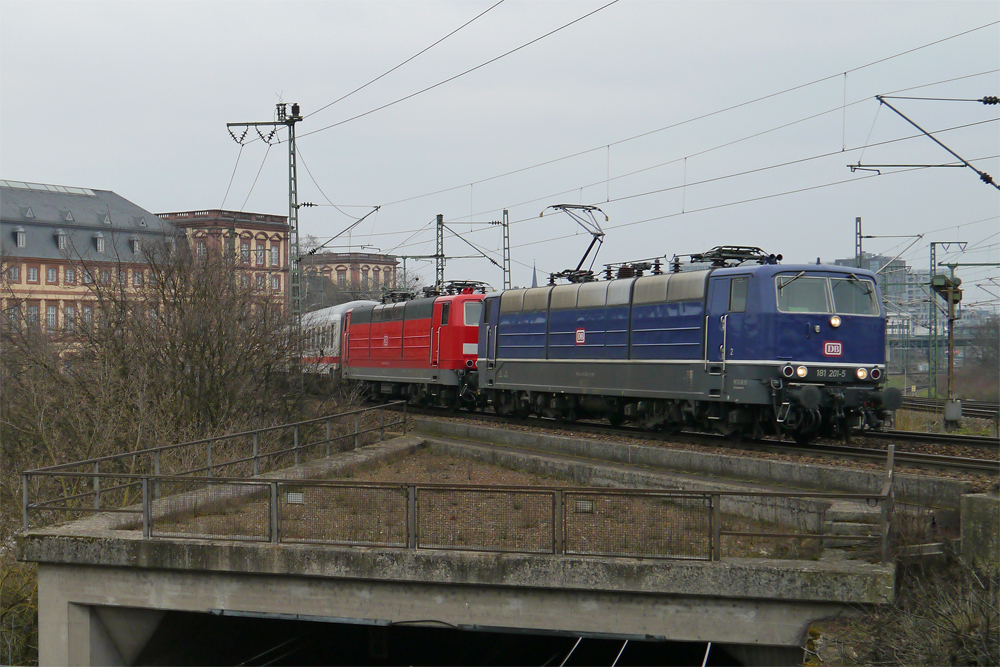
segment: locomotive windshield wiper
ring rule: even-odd
[[[859,278],[853,273],[849,273],[848,275],[851,280],[858,283],[864,285],[865,289],[865,296],[871,296],[872,292],[870,281],[866,281]]]
[[[783,290],[786,287],[804,275],[805,271],[800,271],[799,273],[789,280],[780,284],[779,285],[779,291]]]

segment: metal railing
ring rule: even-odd
[[[350,411],[298,422],[262,428],[193,441],[145,449],[30,470],[22,472],[22,528],[30,529],[32,516],[51,513],[94,513],[135,512],[128,507],[139,502],[142,478],[148,480],[153,499],[163,496],[163,480],[174,477],[185,478],[190,485],[220,477],[248,479],[280,470],[299,467],[302,463],[383,439],[387,428],[400,427],[405,436],[407,415],[405,401]],[[387,410],[401,406],[401,412]]]
[[[752,491],[678,491],[593,487],[497,486],[295,479],[264,474],[297,465],[308,451],[318,449],[329,457],[333,443],[347,440],[349,449],[388,426],[405,425],[405,404],[401,420],[388,422],[383,407],[348,412],[305,422],[24,472],[24,529],[32,513],[83,512],[115,514],[103,528],[139,531],[144,539],[199,539],[411,549],[674,559],[715,560],[727,557],[816,558],[830,542],[863,544],[871,558],[886,560],[893,506],[893,445],[889,449],[885,482],[879,494]],[[875,520],[863,535],[830,532],[825,511],[837,501],[867,503]],[[166,453],[185,448],[199,451],[194,464],[181,472],[162,472]],[[234,456],[219,460],[220,441],[229,439],[252,444],[252,454],[241,456],[238,447],[225,452]],[[141,460],[147,468],[134,471],[109,471],[111,464]],[[254,474],[217,475],[218,469],[241,466]],[[301,437],[308,426],[323,436],[312,442]],[[285,428],[286,439],[272,438],[265,443],[264,433],[273,433]],[[51,496],[30,496],[29,489],[45,486]],[[71,493],[51,493],[64,488]]]

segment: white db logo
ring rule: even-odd
[[[585,340],[586,332],[584,328],[577,328],[575,334],[575,341],[576,345],[581,345],[585,344]]]
[[[843,352],[843,344],[839,341],[828,341],[824,343],[824,348],[823,352],[826,357],[840,357]]]

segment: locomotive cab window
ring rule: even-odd
[[[819,277],[805,277],[801,272],[794,276],[777,276],[776,281],[778,310],[787,313],[831,313],[827,291],[827,279]]]
[[[871,281],[853,278],[847,279],[831,279],[831,284],[834,303],[834,312],[842,314],[871,315],[879,315],[879,308],[875,295],[875,287]]]
[[[465,326],[478,326],[480,321],[483,309],[483,301],[467,301],[464,305],[464,322]]]
[[[449,322],[450,306],[450,302],[442,304],[441,318],[440,325],[447,325]]]
[[[732,278],[730,286],[729,312],[741,313],[746,311],[747,294],[749,282],[749,277]]]

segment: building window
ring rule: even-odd
[[[49,267],[46,271],[47,278],[47,282],[51,284],[58,284],[58,269],[54,267]]]
[[[128,275],[127,270],[121,269],[118,272],[118,282],[120,286],[126,286],[127,284]]]
[[[244,264],[250,264],[250,243],[244,240],[241,244],[241,262]]]
[[[8,270],[8,277],[10,282],[20,282],[20,266],[11,266]]]
[[[137,255],[140,254],[141,243],[139,238],[131,238],[132,249],[133,253]]]
[[[7,321],[11,326],[16,327],[20,324],[20,305],[13,305],[8,308],[7,313]]]
[[[133,287],[141,287],[143,284],[143,271],[139,270],[133,270]]]
[[[46,331],[54,332],[57,328],[57,305],[46,305]]]
[[[263,290],[265,287],[265,276],[262,274],[256,274],[256,288],[259,290]]]
[[[196,242],[196,255],[199,260],[204,260],[207,254],[207,247],[205,241],[200,240]]]
[[[83,284],[93,284],[93,273],[88,269],[83,269]]]
[[[76,307],[71,305],[64,308],[64,327],[67,332],[76,332]]]
[[[93,306],[89,305],[83,305],[82,310],[83,321],[84,325],[89,326],[93,323]]]
[[[32,283],[39,283],[39,267],[28,267],[27,274],[27,282]]]
[[[67,246],[67,236],[63,229],[59,229],[56,234],[57,246],[59,250],[65,250]]]
[[[241,276],[241,286],[244,288],[249,288],[250,284],[250,279],[249,275],[245,274],[244,274],[242,275]]]
[[[280,246],[272,244],[271,249],[271,266],[276,267],[280,266]]]
[[[17,227],[14,232],[16,244],[17,247],[26,247],[26,233],[22,227]]]
[[[105,285],[110,283],[110,271],[106,269],[102,269],[100,272],[100,280],[101,284],[105,284]]]
[[[265,265],[265,247],[263,243],[258,243],[256,247],[256,265],[261,266]]]
[[[64,271],[64,280],[66,284],[74,284],[76,279],[75,274],[75,268],[66,267]]]
[[[271,276],[271,290],[281,290],[281,280],[280,276]]]
[[[95,236],[96,248],[98,253],[103,253],[105,250],[105,240],[102,233],[98,232]]]
[[[379,273],[376,268],[372,273],[373,289],[379,289]]]
[[[27,309],[27,322],[29,325],[36,326],[39,324],[39,306],[36,304],[28,304]]]
[[[369,268],[362,268],[362,275],[361,286],[363,290],[367,290],[369,285]]]
[[[392,275],[391,269],[385,267],[384,272],[384,280],[383,282],[386,287],[391,287],[392,285],[391,277]]]
[[[342,288],[346,288],[346,271],[337,271],[337,283],[338,287]]]

